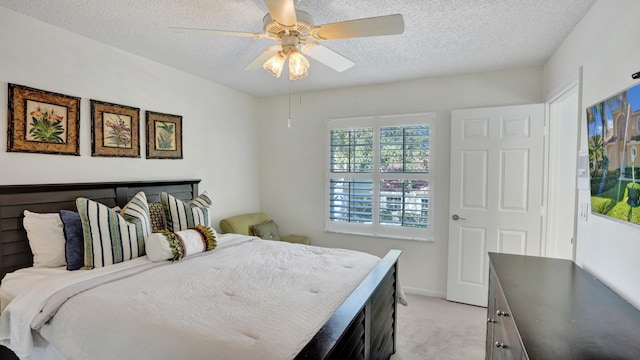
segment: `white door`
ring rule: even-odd
[[[450,199],[447,300],[487,307],[488,287],[488,252],[497,252],[540,256],[541,242],[544,118],[544,104],[516,106],[459,110],[452,111],[451,134]]]

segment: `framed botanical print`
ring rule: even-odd
[[[9,83],[8,87],[9,101],[8,105],[9,109],[7,151],[70,155],[79,156],[80,98]]]
[[[146,111],[146,130],[147,152],[146,157],[149,159],[182,159],[182,116]]]
[[[133,107],[103,102],[95,100],[91,100],[92,136],[92,156],[117,157],[140,157],[140,152],[139,109]]]

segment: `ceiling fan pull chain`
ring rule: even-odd
[[[293,122],[291,118],[291,94],[290,87],[289,85],[288,94],[288,122],[287,124],[288,128],[291,128],[293,124]]]

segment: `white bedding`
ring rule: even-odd
[[[17,295],[30,287],[35,283],[43,279],[48,278],[57,274],[67,273],[66,266],[54,268],[38,267],[32,267],[21,269],[12,273],[8,273],[2,280],[2,286],[0,286],[0,313],[2,313],[6,307]]]
[[[168,262],[152,263],[144,257],[100,269],[67,272],[36,283],[12,301],[0,317],[0,341],[8,345],[22,357],[30,356],[32,349],[32,327],[67,359],[157,359],[164,358],[201,359],[205,358],[250,360],[291,359],[299,352],[376,264],[380,258],[359,252],[261,240],[253,237],[229,234],[219,236],[217,249],[173,263]]]

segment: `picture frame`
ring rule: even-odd
[[[140,109],[133,107],[105,102],[91,99],[90,101],[91,107],[92,131],[92,156],[99,157],[127,157],[140,158]]]
[[[147,148],[146,159],[183,159],[182,146],[182,116],[150,111],[146,111],[146,138]]]
[[[8,123],[7,152],[22,152],[79,156],[80,112],[80,98],[73,96],[51,92],[20,85],[8,83]]]

